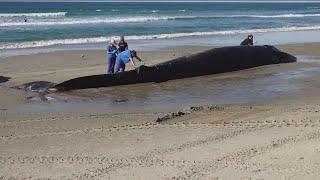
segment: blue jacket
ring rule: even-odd
[[[116,58],[117,56],[117,47],[113,45],[108,45],[107,47],[108,57],[111,58]]]
[[[128,63],[130,60],[131,57],[132,59],[131,51],[129,50],[125,50],[127,51],[124,51],[119,54],[118,53],[117,60],[118,61],[119,61],[123,63],[124,64]]]

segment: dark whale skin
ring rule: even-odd
[[[124,72],[115,74],[106,74],[81,77],[69,80],[56,85],[53,88],[59,91],[65,91],[77,89],[97,88],[141,83],[154,82],[162,82],[175,79],[222,73],[241,70],[265,65],[296,62],[296,57],[293,56],[287,53],[282,52],[272,46],[236,46],[232,47],[225,47],[213,49],[189,56],[177,58],[169,61],[148,67],[146,66],[142,66],[134,70]]]

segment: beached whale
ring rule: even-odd
[[[170,80],[198,76],[228,72],[246,69],[264,65],[295,62],[296,61],[296,57],[280,51],[272,46],[237,46],[233,47],[225,47],[212,49],[196,54],[190,56],[182,57],[148,67],[146,66],[141,66],[138,68],[133,70],[115,74],[106,74],[89,76],[72,79],[56,85],[52,88],[53,90],[62,91],[78,89],[95,88],[141,83],[154,82],[162,82]]]

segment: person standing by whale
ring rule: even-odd
[[[112,74],[114,73],[114,69],[116,61],[118,49],[117,50],[116,41],[113,39],[111,39],[109,45],[107,47],[107,51],[108,55],[107,60],[107,68],[106,73],[108,74]]]
[[[128,45],[126,41],[125,42],[125,37],[122,35],[120,38],[120,40],[118,46],[118,53],[124,52],[124,51],[128,50]]]

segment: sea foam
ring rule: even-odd
[[[69,19],[50,21],[44,21],[44,20],[32,22],[33,21],[25,22],[8,22],[2,23],[1,22],[0,27],[23,26],[44,26],[63,25],[67,25],[88,24],[98,24],[119,23],[126,23],[143,22],[154,21],[165,20],[186,19],[191,19],[196,17],[194,16],[151,16],[149,17],[133,17],[113,18],[96,18],[76,19]]]
[[[49,12],[47,13],[0,13],[0,18],[3,17],[44,17],[61,16],[66,16],[67,14],[67,12]]]
[[[165,34],[149,35],[145,35],[137,36],[133,35],[131,36],[127,36],[126,39],[131,40],[139,40],[162,39],[166,39],[177,38],[197,36],[223,35],[243,34],[256,33],[281,32],[301,31],[314,30],[320,30],[320,26],[310,26],[300,27],[294,26],[292,27],[271,28],[265,29],[260,29],[238,30],[218,31],[206,32],[202,32],[180,33]],[[16,43],[9,43],[0,45],[0,50],[11,49],[30,48],[39,47],[43,47],[57,45],[65,45],[93,43],[98,43],[107,42],[109,39],[109,37],[94,37],[90,38],[68,39],[59,39],[51,40],[35,41]],[[114,38],[119,38],[118,36]]]
[[[320,14],[282,14],[278,15],[233,15],[228,17],[241,18],[241,17],[246,18],[244,17],[252,18],[295,18],[312,17],[320,17]]]
[[[292,18],[315,17],[320,17],[320,14],[282,14],[278,15],[225,15],[203,16],[150,16],[128,17],[119,17],[115,18],[111,17],[104,17],[86,18],[82,19],[74,18],[56,19],[52,20],[44,20],[42,19],[33,21],[25,22],[21,21],[17,22],[13,21],[0,23],[0,27],[24,26],[43,26],[66,25],[97,24],[120,23],[126,23],[145,22],[152,21],[175,20],[201,19],[225,18]],[[10,14],[0,14],[0,17],[6,17],[23,16],[28,14],[28,16],[37,16],[41,17],[50,16],[65,16],[67,12],[60,12],[56,13],[44,13]]]

